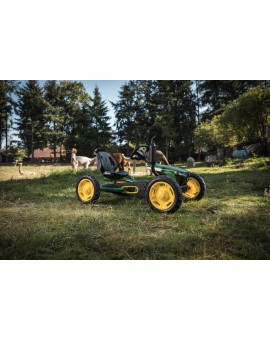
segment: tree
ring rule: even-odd
[[[215,115],[221,114],[223,110],[229,102],[234,101],[248,90],[257,86],[265,87],[268,84],[267,81],[247,80],[206,80],[200,82],[199,87],[199,91],[201,95],[201,105],[205,110],[202,117],[204,120],[212,118]]]
[[[62,96],[62,90],[61,86],[58,82],[54,80],[50,80],[45,82],[44,89],[44,93],[45,105],[46,107],[44,117],[45,115],[47,129],[46,132],[47,140],[49,144],[52,148],[54,153],[54,161],[56,161],[56,152],[57,146],[61,147],[64,143],[65,139],[64,126],[64,108]]]
[[[174,150],[174,157],[178,157],[183,153],[188,154],[193,144],[193,132],[196,122],[196,106],[195,97],[191,89],[191,81],[130,81],[122,87],[119,93],[119,99],[117,103],[112,103],[115,110],[116,118],[116,126],[120,142],[129,141],[135,144],[148,141],[155,133],[157,137],[156,140],[159,148],[165,148],[167,157],[170,149]]]
[[[43,93],[38,81],[34,80],[30,80],[25,83],[23,87],[19,89],[18,94],[18,104],[16,112],[20,118],[17,121],[18,128],[16,129],[20,132],[18,134],[27,150],[28,156],[29,158],[32,153],[32,161],[34,158],[34,150],[37,148],[43,148],[46,144],[46,120],[44,114],[45,110],[45,106],[44,101],[42,97]]]
[[[195,132],[195,146],[199,151],[203,149],[210,150],[219,146],[225,146],[239,144],[243,144],[261,141],[264,139],[265,135],[266,127],[270,125],[270,89],[267,87],[256,87],[247,91],[236,100],[234,102],[230,102],[223,110],[221,114],[215,116],[210,120],[203,122],[196,127]]]
[[[136,144],[145,142],[150,139],[150,135],[155,134],[156,129],[154,126],[155,120],[157,113],[157,105],[155,96],[157,88],[157,81],[144,80],[142,81],[130,81],[122,86],[119,92],[119,99],[117,103],[111,103],[115,110],[116,122],[116,128],[120,144],[128,141]]]
[[[225,109],[221,117],[221,124],[228,127],[232,136],[236,137],[236,143],[242,143],[257,142],[264,139],[266,128],[270,123],[270,89],[267,87],[263,88],[257,87],[248,91],[238,98],[234,103],[230,103]]]
[[[91,120],[93,125],[92,134],[93,132],[92,138],[95,142],[96,146],[109,146],[112,140],[112,130],[109,122],[110,118],[108,114],[108,108],[104,100],[102,100],[101,94],[97,85],[94,90],[93,96],[93,100],[90,111],[91,115]]]
[[[209,121],[205,121],[200,123],[196,128],[194,132],[194,144],[200,155],[201,151],[206,150],[213,150],[218,147],[228,146],[235,144],[235,138],[231,130],[230,126],[222,122],[222,117],[221,115],[215,116]]]
[[[195,88],[196,104],[197,123],[198,124],[200,123],[201,119],[200,109],[201,107],[201,100],[200,89],[200,85],[202,82],[198,80],[195,80],[194,82]]]
[[[134,106],[135,90],[133,81],[131,81],[121,86],[118,97],[120,97],[116,103],[110,102],[114,109],[115,113],[116,124],[115,122],[117,136],[121,145],[125,141],[130,141],[135,142],[133,133],[134,129],[135,111]]]
[[[8,132],[12,125],[12,115],[14,112],[15,104],[16,104],[12,96],[15,92],[18,85],[18,82],[9,80],[1,80],[0,83],[0,148],[2,145],[3,138],[5,138],[6,160],[7,161],[8,139]]]
[[[88,125],[88,118],[86,110],[82,109],[86,106],[85,105],[89,104],[91,99],[89,95],[86,91],[84,87],[83,83],[76,81],[63,81],[59,83],[61,88],[60,95],[60,107],[62,108],[61,115],[61,123],[62,127],[60,131],[64,137],[64,142],[67,149],[71,149],[74,147],[80,151],[81,139],[81,135]]]
[[[191,88],[191,81],[182,81],[176,80],[174,81],[158,81],[158,93],[156,94],[157,106],[157,115],[155,125],[161,129],[163,143],[162,143],[166,150],[166,154],[168,157],[168,149],[170,148],[174,150],[174,158],[178,158],[182,155],[188,155],[193,147],[193,134],[196,123],[196,98]]]

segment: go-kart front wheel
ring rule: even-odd
[[[182,198],[181,189],[179,185],[169,177],[165,176],[158,176],[149,183],[147,189],[146,196],[149,206],[155,211],[159,213],[173,213],[178,210],[182,202]]]
[[[187,189],[181,193],[186,201],[198,201],[202,199],[205,193],[206,189],[206,185],[203,179],[198,175],[194,173],[190,173],[188,178],[187,181]]]
[[[88,204],[95,203],[98,199],[100,195],[100,187],[99,183],[95,177],[91,175],[84,175],[78,180],[77,184],[76,193],[78,200],[82,202],[83,203]]]

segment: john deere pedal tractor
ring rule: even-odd
[[[147,182],[139,182],[130,177],[128,172],[124,171],[116,171],[118,166],[111,154],[106,151],[102,150],[96,152],[98,164],[100,170],[106,183],[101,185],[92,174],[84,175],[78,180],[77,185],[76,192],[78,200],[86,204],[95,203],[99,198],[101,191],[109,192],[115,194],[127,196],[145,197],[150,207],[155,211],[159,213],[173,213],[178,210],[181,205],[183,199],[187,201],[199,200],[203,198],[206,188],[204,180],[198,175],[181,168],[164,165],[156,163],[156,147],[153,136],[150,146],[145,144],[139,145],[134,149],[130,157],[132,159],[145,161],[148,167],[150,167],[155,178]]]

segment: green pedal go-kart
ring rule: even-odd
[[[96,154],[99,168],[105,181],[110,182],[106,184],[100,185],[97,179],[91,174],[81,176],[78,181],[76,191],[78,200],[86,204],[95,203],[99,198],[101,191],[127,196],[146,197],[147,202],[153,210],[159,213],[173,213],[178,210],[181,205],[183,199],[186,201],[197,201],[203,198],[206,190],[206,186],[204,180],[198,175],[181,168],[160,164],[156,163],[156,147],[153,136],[150,146],[145,144],[139,145],[134,149],[130,157],[132,159],[145,161],[148,167],[150,167],[155,178],[147,182],[139,182],[130,177],[128,172],[124,171],[117,171],[118,165],[110,153],[101,149],[96,150]]]

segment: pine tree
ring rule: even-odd
[[[18,102],[17,113],[19,117],[17,121],[19,136],[21,139],[28,152],[28,158],[32,153],[32,161],[34,158],[34,150],[38,148],[44,148],[46,145],[46,120],[44,115],[45,111],[45,105],[42,96],[43,95],[41,87],[39,85],[38,81],[34,80],[30,80],[25,83],[23,87],[19,89],[18,94]]]
[[[166,151],[166,155],[169,156],[169,149],[171,149],[172,157],[177,159],[181,156],[189,154],[193,146],[193,134],[196,123],[196,99],[191,87],[191,81],[182,81],[177,80],[173,81],[158,81],[157,106],[157,115],[155,125],[160,129],[162,140],[158,140]]]
[[[117,136],[121,145],[124,142],[130,141],[134,142],[134,134],[133,136],[134,129],[135,111],[134,106],[135,90],[133,81],[131,81],[121,86],[118,97],[118,101],[116,103],[110,102],[114,109],[115,113],[116,124],[115,122]]]
[[[153,128],[156,119],[158,107],[156,101],[157,81],[146,80],[148,81],[135,81],[135,98],[134,102],[135,116],[133,134],[134,132],[134,138],[137,143],[144,143],[150,141],[151,137],[155,132]]]
[[[88,118],[86,112],[83,108],[86,104],[90,102],[90,96],[86,91],[84,87],[83,83],[76,81],[60,81],[61,91],[61,106],[63,110],[62,113],[62,131],[65,136],[65,145],[68,150],[74,147],[80,150],[81,138],[81,133],[88,123]]]
[[[91,118],[93,126],[92,132],[94,137],[92,137],[96,144],[96,146],[109,146],[113,138],[112,134],[112,130],[109,122],[110,118],[108,114],[108,108],[105,101],[102,99],[101,94],[98,87],[96,86],[93,93],[93,101],[91,107],[90,114],[91,112]]]
[[[116,128],[120,144],[128,141],[136,144],[149,141],[151,135],[153,135],[156,131],[154,126],[157,110],[155,101],[156,81],[130,81],[122,86],[119,92],[119,100],[115,103],[111,103],[115,110],[116,124]]]
[[[116,125],[120,141],[130,141],[136,144],[140,142],[147,142],[155,133],[158,147],[166,150],[166,155],[169,156],[169,149],[174,150],[172,157],[179,157],[181,153],[188,154],[193,144],[193,132],[196,122],[196,103],[195,98],[191,88],[192,83],[189,81],[130,81],[122,87],[119,93],[119,99],[117,103],[112,103],[114,107],[116,116]]]
[[[52,148],[54,153],[54,161],[56,161],[56,152],[57,146],[61,146],[65,143],[64,122],[64,113],[63,102],[61,94],[61,86],[58,82],[54,80],[50,80],[45,82],[44,89],[44,95],[46,107],[45,114],[47,129],[46,133],[48,142]]]
[[[0,82],[0,147],[1,149],[3,139],[5,138],[6,160],[7,162],[8,140],[8,134],[9,130],[12,126],[12,115],[14,112],[15,104],[16,104],[12,96],[15,92],[18,85],[18,82],[14,81],[2,80]]]

